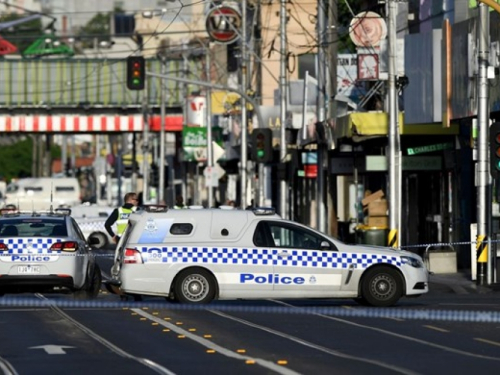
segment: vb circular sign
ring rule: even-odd
[[[222,4],[209,10],[206,17],[206,29],[209,36],[213,41],[224,44],[230,44],[238,39],[242,21],[241,15],[238,10],[234,7]]]

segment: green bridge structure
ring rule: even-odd
[[[45,110],[66,109],[79,109],[83,111],[94,110],[132,109],[143,106],[143,93],[147,94],[147,105],[152,108],[160,108],[160,79],[148,77],[146,91],[129,91],[126,86],[126,59],[99,59],[69,58],[19,59],[6,58],[0,60],[0,112],[32,111],[41,113]],[[184,62],[180,60],[165,61],[167,74],[186,78],[199,79],[202,72],[201,66],[195,61],[190,61],[188,71],[184,71]],[[169,80],[165,81],[167,94],[166,99],[166,107],[180,111],[185,102],[185,85]],[[146,59],[146,70],[160,74],[162,62],[158,59]],[[188,85],[187,92],[199,90],[198,86]]]

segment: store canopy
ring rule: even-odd
[[[366,137],[383,136],[387,136],[389,127],[389,117],[387,112],[355,112],[344,116],[337,118],[335,133],[336,139],[345,138],[351,138],[356,141],[361,141]],[[399,122],[400,135],[455,135],[459,134],[459,128],[457,124],[453,124],[449,127],[443,127],[442,123],[418,124],[404,124],[404,113],[399,113]]]

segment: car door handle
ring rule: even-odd
[[[288,252],[284,251],[277,254],[279,255],[277,256],[281,257],[286,258],[290,256],[290,254]]]

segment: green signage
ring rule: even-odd
[[[453,143],[451,142],[446,142],[448,143],[443,143],[431,145],[421,146],[417,147],[409,148],[407,150],[408,155],[415,155],[423,153],[427,153],[431,152],[440,151],[448,149],[453,149]]]
[[[183,130],[182,146],[184,151],[183,158],[184,161],[206,161],[207,157],[207,131],[206,127],[184,127]],[[222,130],[219,126],[212,128],[212,138],[219,146],[223,146],[222,137]]]

